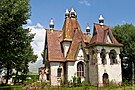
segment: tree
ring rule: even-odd
[[[16,72],[16,76],[18,75],[18,71],[22,72],[23,73],[27,73],[28,69],[28,62],[32,62],[36,60],[37,56],[33,54],[33,50],[30,43],[31,43],[34,36],[32,33],[31,35],[29,29],[24,29],[23,30],[22,25],[26,24],[26,20],[29,19],[31,13],[30,10],[29,0],[0,0],[0,60],[2,64],[1,66],[2,68],[6,68],[7,72],[6,82],[7,83],[9,78],[12,73],[11,73],[13,68],[15,68],[17,73]]]
[[[124,45],[121,49],[121,54],[120,56],[122,60],[122,68],[123,72],[122,70],[123,75],[123,79],[130,80],[131,80],[132,76],[132,62],[135,62],[135,26],[131,24],[125,24],[123,25],[118,25],[112,28],[112,30],[113,34],[118,41]]]

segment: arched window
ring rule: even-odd
[[[59,66],[57,70],[57,77],[61,77],[62,70],[63,69]]]
[[[107,63],[106,58],[106,53],[105,49],[102,49],[100,55],[100,59],[101,57],[102,64],[106,64]]]
[[[110,50],[109,56],[110,60],[110,64],[116,64],[117,62],[117,58],[116,60],[117,55],[116,51],[113,49],[114,50]]]
[[[82,77],[84,77],[84,67],[83,62],[78,62],[77,67],[77,76]]]

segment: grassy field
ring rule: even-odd
[[[135,90],[135,85],[134,87],[128,86],[125,87],[123,86],[115,88],[117,87],[107,87],[105,88],[101,87],[103,88],[98,88],[93,86],[89,86],[85,87],[87,86],[83,86],[81,87],[70,87],[72,88],[66,87],[53,87],[47,88],[47,87],[43,89],[31,89],[34,90]],[[23,90],[22,87],[23,86],[0,86],[0,90]]]
[[[22,87],[23,86],[0,86],[0,90],[23,90]]]

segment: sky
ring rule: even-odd
[[[27,20],[28,24],[23,27],[27,28],[31,28],[31,32],[36,34],[33,40],[32,44],[35,54],[39,55],[38,56],[37,62],[33,64],[30,64],[30,71],[37,70],[38,67],[43,66],[42,61],[41,53],[43,50],[44,46],[45,32],[44,28],[49,28],[49,23],[51,19],[52,18],[53,18],[55,25],[54,29],[61,30],[63,26],[65,18],[65,10],[68,9],[74,8],[76,10],[78,21],[81,27],[83,32],[85,32],[86,25],[89,24],[89,25],[91,29],[91,34],[93,31],[93,23],[98,23],[98,19],[100,15],[104,15],[103,16],[105,20],[105,24],[110,26],[111,27],[115,26],[119,24],[121,25],[127,23],[135,25],[135,0],[30,0],[31,10],[31,14],[30,19]]]
[[[114,26],[118,24],[129,23],[135,24],[135,0],[31,0],[31,3],[30,1],[32,15],[31,15],[30,19],[33,23],[34,24],[39,23],[45,27],[43,28],[48,28],[49,26],[50,19],[53,18],[55,23],[55,29],[61,29],[63,25],[65,18],[65,11],[67,8],[70,9],[73,7],[76,11],[77,12],[78,20],[80,24],[83,31],[85,31],[86,25],[89,23],[91,27],[91,30],[93,30],[93,23],[98,23],[99,14],[100,15],[102,14],[105,19],[105,24],[109,25],[110,26]]]

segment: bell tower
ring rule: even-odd
[[[90,83],[91,81],[93,85],[103,86],[109,84],[109,82],[113,81],[115,83],[120,84],[122,83],[122,79],[121,64],[121,60],[119,54],[120,56],[120,49],[123,45],[118,42],[113,35],[111,31],[110,27],[104,24],[104,19],[102,15],[100,15],[99,20],[98,18],[99,22],[97,25],[95,22],[94,26],[93,37],[91,38],[90,45],[91,62],[90,65]]]

